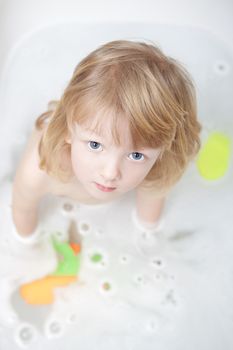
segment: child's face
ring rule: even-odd
[[[121,137],[121,142],[120,146],[114,143],[111,131],[111,117],[104,124],[104,129],[100,136],[81,125],[76,123],[71,137],[71,159],[73,171],[75,176],[89,194],[93,197],[100,200],[107,200],[118,195],[123,194],[137,187],[145,178],[153,166],[159,155],[160,149],[148,148],[133,149],[129,130],[126,123],[121,123],[118,130]]]

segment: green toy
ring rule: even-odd
[[[68,276],[77,275],[80,269],[80,254],[76,254],[74,250],[74,245],[66,243],[62,242],[60,242],[54,238],[53,239],[53,245],[58,255],[62,257],[62,259],[59,263],[56,270],[52,275],[55,276]]]
[[[78,274],[80,270],[80,260],[81,244],[74,239],[74,236],[76,236],[76,228],[75,223],[71,222],[69,229],[69,234],[70,242],[61,242],[54,237],[52,239],[52,243],[58,257],[58,264],[56,270],[51,274],[40,279],[25,284],[20,287],[20,293],[23,299],[28,303],[34,305],[44,305],[53,303],[54,299],[54,290],[59,287],[63,287],[68,285],[78,280]]]

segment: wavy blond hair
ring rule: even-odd
[[[70,144],[66,142],[75,122],[91,124],[93,128],[102,127],[105,119],[109,115],[113,116],[112,132],[115,142],[120,143],[117,124],[123,117],[127,119],[134,145],[139,146],[160,147],[163,151],[141,185],[157,191],[157,193],[164,194],[180,179],[188,164],[196,155],[200,147],[200,133],[201,127],[197,119],[196,101],[194,85],[190,76],[184,67],[174,59],[167,56],[157,47],[151,43],[127,41],[111,41],[98,48],[82,60],[75,69],[72,77],[60,100],[56,102],[54,107],[43,114],[36,120],[36,129],[44,129],[39,148],[40,160],[40,168],[62,181],[69,181],[71,174],[70,170],[62,168],[62,158],[64,154],[70,154]],[[102,120],[95,121],[91,118],[96,111],[102,111]]]

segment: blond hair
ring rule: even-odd
[[[36,122],[37,129],[42,129],[47,118],[48,122],[39,145],[40,163],[40,168],[63,181],[68,181],[71,175],[69,170],[62,168],[62,154],[70,152],[70,145],[66,141],[75,122],[82,124],[88,122],[93,124],[93,112],[101,111],[104,118],[108,118],[108,114],[114,116],[112,131],[115,142],[120,142],[117,125],[121,118],[126,118],[129,124],[132,140],[135,145],[147,146],[156,148],[160,147],[163,151],[141,185],[154,189],[160,194],[165,193],[180,179],[188,164],[196,155],[200,147],[200,140],[199,136],[201,128],[197,118],[195,90],[192,80],[184,67],[174,59],[167,56],[156,46],[142,42],[124,41],[112,41],[100,47],[91,53],[80,62],[74,71],[72,78],[60,99],[53,110],[49,110],[39,117]],[[93,127],[102,126],[99,121]]]

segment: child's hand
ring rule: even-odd
[[[132,220],[136,228],[141,231],[149,233],[155,233],[161,230],[163,223],[161,220],[159,220],[155,222],[146,222],[141,220],[138,215],[136,210],[135,208],[132,212]]]
[[[22,235],[18,232],[12,218],[11,223],[12,223],[11,228],[11,233],[16,240],[21,243],[25,245],[33,245],[39,242],[42,235],[40,225],[37,226],[37,227],[31,234],[27,235]]]
[[[41,235],[40,230],[37,228],[32,234],[25,236],[20,235],[17,231],[14,225],[12,228],[12,233],[17,241],[26,245],[33,245],[39,242]]]

